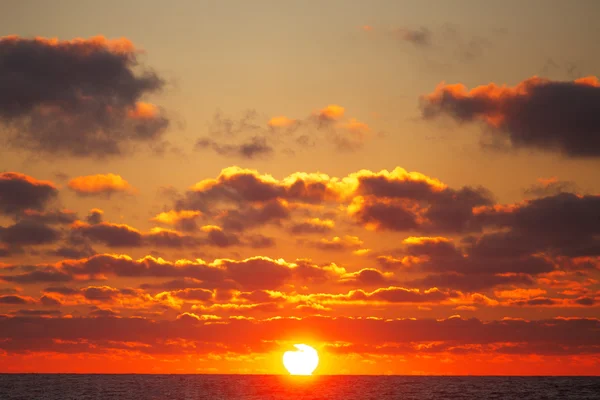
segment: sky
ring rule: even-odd
[[[297,342],[313,346],[321,355],[316,374],[599,375],[600,362],[600,56],[594,50],[600,29],[593,19],[600,11],[597,1],[431,1],[264,1],[94,2],[86,1],[19,1],[4,8],[0,18],[0,357],[1,372],[220,373],[285,373],[281,356]]]

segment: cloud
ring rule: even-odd
[[[404,240],[403,252],[412,262],[412,269],[433,274],[406,282],[408,285],[420,287],[431,287],[452,288],[469,291],[473,291],[501,285],[516,284],[526,285],[534,283],[531,276],[554,271],[555,267],[553,262],[538,254],[530,253],[516,253],[510,249],[498,249],[492,245],[488,249],[484,249],[477,244],[467,246],[463,249],[457,248],[452,240],[442,237],[410,237]]]
[[[409,42],[416,46],[421,47],[421,46],[426,47],[432,45],[432,34],[430,30],[424,27],[417,29],[412,29],[400,28],[394,29],[391,33],[393,36],[403,41]]]
[[[199,211],[187,210],[171,210],[160,213],[150,220],[152,221],[177,227],[177,229],[184,231],[189,232],[197,230],[196,220],[202,216],[202,213]]]
[[[13,246],[32,245],[41,245],[56,242],[60,237],[60,232],[53,228],[45,224],[33,221],[23,220],[7,227],[0,227],[0,242]]]
[[[77,219],[77,215],[74,211],[66,210],[39,211],[30,209],[27,209],[17,216],[18,220],[23,221],[27,221],[36,223],[40,224],[57,225],[62,224],[62,225],[74,223]]]
[[[22,212],[28,209],[41,210],[52,200],[57,197],[58,191],[53,182],[37,180],[27,175],[15,172],[4,172],[0,174],[0,212],[7,214],[13,214]]]
[[[486,234],[479,238],[473,247],[472,253],[494,251],[495,254],[530,254],[538,252],[546,252],[551,255],[580,256],[595,256],[600,255],[600,242],[599,238],[600,230],[596,221],[600,211],[600,196],[594,195],[578,195],[570,193],[560,193],[555,195],[529,200],[522,203],[504,206],[482,207],[475,210],[476,215],[482,224],[490,227],[494,227],[503,231]]]
[[[128,358],[137,357],[148,352],[158,354],[205,354],[219,352],[219,343],[230,353],[247,353],[249,348],[255,352],[266,353],[274,350],[270,347],[264,347],[264,343],[284,338],[295,339],[293,333],[304,332],[322,343],[351,343],[355,353],[368,353],[367,346],[373,349],[379,348],[381,353],[397,354],[399,345],[403,354],[441,354],[475,352],[480,357],[484,348],[491,354],[535,354],[540,355],[597,354],[599,344],[597,334],[599,323],[596,319],[575,318],[571,319],[509,320],[484,322],[477,319],[450,318],[446,319],[394,319],[327,317],[285,318],[258,320],[235,318],[221,320],[217,325],[210,319],[202,320],[189,315],[175,320],[155,321],[145,318],[80,318],[5,317],[0,319],[1,347],[8,354],[31,352],[31,341],[37,342],[36,350],[45,353],[107,353],[121,345],[130,344]],[[184,341],[195,346],[164,346],[177,341]],[[339,348],[344,352],[352,352],[352,348],[348,349]],[[105,329],[108,323],[112,329]]]
[[[343,237],[336,236],[330,239],[323,238],[317,241],[308,241],[309,245],[318,248],[322,250],[331,251],[339,251],[353,249],[357,249],[361,247],[364,242],[355,236],[347,235]]]
[[[472,212],[474,207],[494,204],[493,195],[483,187],[464,187],[457,189],[450,188],[438,180],[416,172],[410,172],[398,167],[391,171],[384,170],[377,172],[362,170],[344,177],[331,177],[325,174],[296,172],[280,180],[254,170],[230,167],[222,170],[217,179],[205,179],[192,186],[174,205],[174,210],[195,210],[203,213],[208,217],[216,217],[225,229],[239,230],[271,223],[278,223],[291,217],[292,213],[312,205],[327,205],[342,204],[347,205],[347,213],[357,222],[371,229],[404,231],[417,230],[427,232],[476,232],[482,228]],[[297,233],[326,229],[326,225],[313,220],[303,223],[294,223],[291,228]]]
[[[342,275],[340,281],[345,284],[353,285],[359,287],[371,287],[376,286],[381,287],[395,283],[394,279],[391,278],[392,274],[388,273],[384,273],[374,268],[364,268],[359,271]]]
[[[10,146],[55,155],[106,157],[123,154],[132,150],[136,143],[158,143],[169,124],[168,120],[157,106],[141,101],[145,96],[160,91],[164,85],[163,80],[153,71],[146,66],[138,72],[138,52],[129,40],[124,38],[111,40],[99,36],[88,39],[58,40],[37,37],[32,39],[15,36],[0,37],[0,88],[0,121],[4,126],[5,140]]]
[[[79,195],[85,196],[92,195],[102,195],[109,196],[115,193],[132,193],[134,190],[126,180],[125,180],[119,175],[110,173],[106,174],[101,174],[77,177],[70,180],[68,184],[69,188],[71,189]]]
[[[528,188],[524,191],[525,195],[533,196],[538,197],[542,197],[554,195],[561,193],[577,192],[577,187],[575,183],[571,181],[562,181],[555,177],[551,177],[549,178],[538,178],[536,183]]]
[[[294,151],[291,147],[311,147],[325,139],[332,144],[339,150],[351,151],[360,148],[371,136],[371,129],[368,124],[353,118],[344,121],[345,108],[336,104],[330,104],[302,118],[297,119],[282,115],[272,117],[265,121],[260,121],[258,113],[253,110],[249,110],[238,120],[229,117],[225,117],[219,112],[213,117],[213,121],[209,127],[209,134],[198,139],[195,145],[195,150],[202,150],[209,149],[220,155],[245,159],[264,158],[269,157],[279,150],[289,153]]]
[[[443,83],[438,86],[433,93],[421,97],[421,111],[424,119],[431,119],[444,115],[448,116],[460,123],[480,122],[492,133],[491,137],[493,145],[506,145],[514,149],[527,148],[551,152],[557,152],[569,157],[600,157],[600,117],[597,112],[600,105],[600,83],[596,77],[591,76],[570,81],[556,81],[535,77],[527,79],[513,87],[491,83],[468,90],[463,84],[447,85]]]
[[[0,304],[13,305],[21,305],[25,304],[34,303],[33,299],[27,297],[16,295],[1,295],[0,298]]]
[[[345,112],[345,108],[336,104],[330,104],[317,112],[316,115],[320,121],[325,122],[329,122],[338,120],[342,118]]]
[[[90,210],[88,216],[86,217],[86,221],[87,223],[93,225],[102,223],[104,211],[100,209],[96,208]]]
[[[7,282],[12,282],[22,284],[53,283],[59,283],[72,281],[73,277],[68,273],[48,266],[37,268],[36,270],[20,274],[8,275],[0,275],[0,280]]]
[[[221,144],[209,138],[202,138],[197,141],[195,145],[195,149],[204,149],[209,148],[213,150],[218,154],[224,156],[235,156],[247,159],[253,159],[268,156],[274,152],[274,148],[268,144],[266,137],[260,136],[253,136],[247,141],[240,144]]]
[[[294,234],[317,234],[324,233],[328,232],[332,230],[334,226],[334,221],[327,219],[323,220],[319,218],[312,218],[299,223],[295,223],[290,226],[290,232]]]
[[[124,224],[114,224],[106,222],[102,222],[92,225],[82,222],[78,222],[72,225],[73,231],[81,235],[94,241],[100,242],[110,247],[140,247],[142,244],[142,235],[139,231]]]
[[[64,260],[55,264],[41,264],[25,268],[26,272],[0,275],[0,280],[25,284],[44,283],[59,283],[72,281],[81,276],[94,277],[98,276],[177,278],[169,283],[159,285],[155,287],[175,289],[182,288],[180,285],[192,284],[196,287],[208,289],[234,289],[246,290],[276,289],[286,283],[304,283],[316,281],[322,282],[331,279],[335,281],[346,270],[332,265],[319,266],[309,261],[301,260],[293,262],[261,256],[257,256],[239,260],[227,259],[216,259],[209,263],[199,259],[193,261],[181,259],[175,262],[170,262],[149,256],[137,260],[125,255],[100,254],[77,260]],[[151,288],[155,286],[148,285],[143,287]]]
[[[357,222],[371,229],[378,230],[448,232],[467,232],[480,230],[472,214],[473,207],[493,204],[493,199],[491,193],[483,188],[464,187],[459,189],[452,189],[445,186],[441,182],[396,168],[393,172],[383,171],[376,173],[364,174],[358,178],[359,184],[357,192],[365,196],[356,196],[348,209],[349,214],[355,218]]]
[[[299,123],[299,121],[294,119],[289,118],[285,116],[276,116],[269,119],[268,123],[267,123],[269,127],[274,128],[288,128],[293,127]]]

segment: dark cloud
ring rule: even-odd
[[[317,219],[308,220],[303,222],[295,223],[289,227],[290,232],[294,234],[322,234],[331,231],[333,228],[333,221],[324,221],[317,218]]]
[[[570,193],[560,193],[556,195],[530,200],[520,204],[498,207],[485,207],[477,210],[477,217],[481,223],[487,226],[502,229],[502,231],[486,234],[479,238],[473,246],[471,253],[477,254],[493,252],[498,255],[510,255],[531,254],[542,251],[554,255],[579,256],[595,256],[600,255],[600,225],[597,220],[600,213],[600,196],[592,195],[581,196]]]
[[[276,244],[275,238],[269,237],[258,233],[256,234],[247,235],[245,238],[246,245],[252,248],[257,249],[261,249],[274,247]]]
[[[238,236],[234,234],[227,233],[219,229],[211,229],[208,233],[205,243],[219,247],[228,247],[240,244],[240,240]]]
[[[399,168],[390,173],[366,174],[358,177],[359,185],[356,192],[363,197],[350,212],[359,223],[383,230],[433,232],[460,232],[479,231],[480,227],[474,218],[472,211],[473,207],[493,204],[493,197],[490,191],[482,187],[465,187],[458,189],[448,188],[439,181],[417,173],[409,173]]]
[[[600,83],[596,77],[583,78],[572,81],[554,81],[535,77],[525,80],[514,87],[498,86],[493,83],[475,88],[469,91],[462,85],[441,85],[432,93],[421,98],[421,107],[423,118],[430,119],[443,115],[449,116],[460,123],[473,122],[482,122],[491,133],[492,145],[507,145],[515,149],[529,148],[560,153],[570,157],[596,157],[600,156]]]
[[[41,211],[32,210],[28,209],[23,212],[16,217],[20,220],[30,221],[34,223],[42,224],[55,225],[65,225],[73,223],[77,220],[77,215],[75,212],[67,210]]]
[[[222,156],[235,157],[248,159],[259,158],[271,155],[275,151],[264,134],[264,131],[256,121],[258,115],[256,111],[252,110],[248,110],[239,120],[224,116],[220,111],[216,113],[209,127],[209,136],[198,139],[195,145],[196,150],[210,149]],[[239,143],[239,136],[249,134],[253,136]]]
[[[252,159],[259,158],[271,155],[274,151],[274,148],[267,142],[267,138],[262,136],[254,136],[247,141],[239,144],[221,144],[209,138],[202,138],[197,141],[195,145],[195,149],[211,149],[220,155],[229,157],[233,156],[248,159]]]
[[[223,228],[234,231],[242,231],[267,224],[274,224],[278,225],[281,221],[290,218],[290,210],[280,201],[270,201],[263,205],[251,206],[247,206],[234,210],[227,210],[219,217],[218,221],[222,224]]]
[[[409,238],[405,240],[404,252],[408,255],[416,258],[411,268],[415,268],[422,272],[435,273],[422,278],[406,282],[411,286],[452,288],[469,291],[479,290],[501,285],[518,284],[533,284],[532,276],[550,272],[555,269],[555,264],[546,258],[535,256],[527,252],[521,253],[508,248],[499,250],[492,246],[486,250],[482,248],[468,246],[463,250],[456,247],[453,242],[445,238]]]
[[[79,234],[94,241],[100,242],[110,247],[140,247],[142,244],[142,234],[138,231],[126,225],[120,225],[103,222],[93,225],[81,223],[74,226],[74,231]]]
[[[535,184],[524,190],[524,194],[528,196],[539,197],[543,197],[555,195],[562,193],[576,192],[578,190],[577,186],[574,182],[570,181],[562,181],[555,178],[550,178],[546,179],[540,178]]]
[[[57,196],[58,191],[54,185],[50,182],[44,181],[40,181],[26,175],[14,172],[4,172],[0,174],[0,212],[8,214],[13,214],[22,212],[28,209],[39,210],[43,210],[48,203]]]
[[[418,287],[427,288],[433,287],[448,288],[469,292],[475,292],[488,289],[499,286],[508,286],[515,285],[519,286],[528,285],[533,285],[534,281],[531,276],[523,274],[463,274],[451,272],[449,273],[439,273],[431,274],[419,279],[411,280],[406,282],[407,285]]]
[[[41,267],[32,271],[14,275],[0,275],[0,280],[8,282],[12,282],[22,284],[51,283],[59,283],[72,281],[74,278],[69,273],[59,270],[54,267]]]
[[[121,154],[132,149],[132,145],[138,143],[152,143],[158,141],[170,123],[157,106],[140,101],[144,96],[157,92],[164,86],[163,80],[147,67],[138,71],[138,53],[127,39],[108,40],[103,37],[67,41],[39,38],[31,39],[9,36],[0,38],[0,121],[4,126],[5,140],[10,146],[38,152],[60,155],[105,157]]]
[[[88,300],[94,301],[109,302],[113,300],[118,297],[121,292],[117,289],[108,286],[96,287],[91,286],[81,289],[80,293]]]
[[[392,31],[392,35],[400,40],[409,42],[416,46],[424,46],[426,47],[432,45],[432,34],[430,30],[424,27],[417,29],[411,29],[399,28]]]
[[[89,224],[94,225],[99,224],[104,221],[103,220],[103,214],[104,214],[103,210],[99,209],[92,209],[91,211],[90,209],[88,216],[87,215],[86,220]]]
[[[23,220],[7,227],[0,227],[0,242],[5,243],[10,246],[37,245],[47,244],[56,242],[60,237],[60,232],[53,228],[45,224],[27,220]]]
[[[21,309],[16,312],[16,314],[24,316],[32,316],[36,317],[41,316],[59,316],[63,313],[62,312],[58,310],[47,310],[27,309]]]
[[[0,304],[14,305],[18,305],[27,304],[32,302],[31,300],[25,297],[17,295],[4,295],[0,296]]]
[[[380,271],[376,269],[370,268],[365,268],[353,273],[346,274],[341,277],[341,283],[352,285],[358,287],[379,287],[388,286],[395,283],[395,280],[385,275]]]

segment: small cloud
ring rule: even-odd
[[[70,189],[74,191],[79,195],[83,196],[94,195],[104,195],[109,196],[114,193],[133,193],[135,190],[130,184],[119,175],[109,173],[107,174],[100,174],[77,177],[69,181],[68,185]]]

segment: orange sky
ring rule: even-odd
[[[519,16],[509,10],[518,3],[501,8],[467,1],[449,8],[406,2],[329,2],[317,11],[308,4],[183,2],[166,10],[163,5],[126,3],[115,14],[107,4],[66,1],[50,8],[43,4],[17,6],[0,17],[0,278],[0,372],[217,373],[285,373],[280,357],[296,343],[307,343],[320,352],[317,374],[599,375],[600,369],[600,87],[596,74],[600,59],[587,51],[594,42],[576,21],[600,11],[596,2],[581,2],[575,11],[558,2],[520,4]],[[539,16],[540,3],[549,9],[549,20]]]

